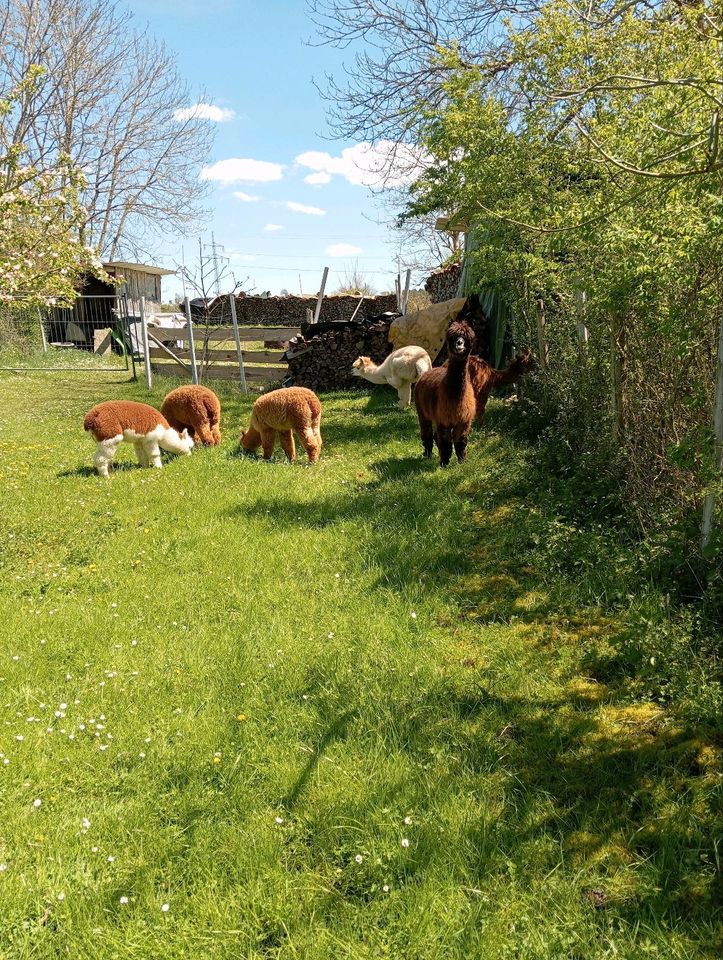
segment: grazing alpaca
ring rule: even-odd
[[[504,370],[496,370],[479,357],[470,357],[470,376],[476,400],[476,420],[482,421],[489,396],[494,389],[513,383],[534,367],[535,361],[532,352],[528,350],[525,354],[517,354]]]
[[[351,374],[377,384],[387,383],[398,391],[400,409],[405,409],[410,405],[412,384],[416,383],[421,375],[433,367],[431,360],[425,348],[414,346],[406,346],[394,351],[378,366],[369,357],[361,356],[353,363]]]
[[[206,386],[188,385],[173,389],[165,398],[161,407],[161,413],[168,421],[171,427],[179,431],[187,427],[189,435],[202,444],[208,446],[216,446],[221,442],[220,427],[221,406],[218,396]]]
[[[444,366],[433,368],[423,375],[416,384],[415,401],[425,457],[431,457],[434,439],[439,452],[441,466],[448,467],[454,447],[459,462],[465,460],[468,438],[476,410],[475,394],[470,377],[470,354],[476,339],[474,332],[467,323],[458,320],[449,325],[446,337],[449,358]]]
[[[140,466],[162,468],[160,448],[179,454],[190,454],[194,443],[185,430],[180,435],[156,409],[148,405],[132,401],[107,401],[94,406],[84,417],[84,429],[92,434],[97,443],[94,461],[99,476],[107,476],[119,446],[125,440],[133,443]]]
[[[251,452],[262,446],[264,459],[271,459],[278,431],[282,448],[290,462],[296,457],[292,430],[296,431],[307,453],[310,463],[317,463],[322,443],[320,429],[321,403],[314,392],[304,387],[290,387],[275,390],[263,395],[257,399],[252,410],[249,429],[241,432],[240,442],[244,450]]]

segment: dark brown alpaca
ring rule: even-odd
[[[444,366],[433,368],[422,375],[416,384],[415,401],[425,457],[431,457],[434,441],[437,446],[442,467],[448,466],[454,449],[460,462],[465,459],[469,433],[476,413],[475,393],[470,376],[470,354],[474,346],[476,338],[473,330],[466,322],[458,320],[449,325],[446,337],[446,342],[449,358]]]
[[[532,353],[529,349],[526,353],[517,354],[504,370],[496,370],[478,356],[470,357],[469,366],[469,372],[476,400],[476,419],[480,422],[483,418],[487,402],[492,391],[506,385],[513,383],[534,367],[535,361]]]

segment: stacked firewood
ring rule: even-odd
[[[379,363],[388,355],[392,348],[388,340],[391,317],[386,316],[362,322],[357,321],[303,326],[304,333],[290,341],[286,353],[289,369],[295,385],[304,386],[316,391],[324,391],[369,386],[365,381],[351,375],[353,361],[360,355],[364,355]]]

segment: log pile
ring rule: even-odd
[[[461,264],[451,264],[439,268],[432,273],[425,283],[425,289],[429,294],[433,303],[438,303],[458,297],[458,290],[461,273]]]
[[[369,356],[377,363],[381,362],[392,349],[388,341],[390,317],[382,317],[368,321],[304,326],[302,334],[289,342],[286,357],[294,384],[298,386],[304,386],[316,391],[325,391],[368,386],[366,381],[352,376],[351,370],[354,360],[361,355]]]
[[[236,296],[236,313],[239,326],[300,326],[307,322],[307,314],[315,310],[317,297],[288,295],[267,297],[248,296],[241,293]],[[396,309],[396,294],[385,294],[380,296],[365,298],[359,307],[360,296],[342,295],[325,296],[322,302],[319,320],[325,322],[349,321],[359,306],[356,319],[362,320]],[[224,325],[229,322],[228,297],[223,297],[210,305],[211,321]]]

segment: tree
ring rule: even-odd
[[[42,170],[29,164],[23,144],[15,144],[8,150],[0,152],[0,301],[21,297],[25,303],[44,302],[52,298],[67,301],[73,301],[78,278],[84,273],[102,271],[96,253],[78,241],[78,229],[84,218],[84,212],[78,200],[78,193],[83,187],[82,177],[66,160]],[[35,68],[30,70],[24,82],[0,102],[0,143],[4,138],[6,125],[18,102],[28,95],[29,90],[39,77],[40,71]]]
[[[80,196],[86,212],[79,225],[80,242],[96,247],[105,258],[140,257],[155,237],[196,221],[201,214],[204,191],[198,179],[199,168],[208,154],[212,137],[210,124],[193,112],[178,113],[189,104],[189,89],[179,76],[171,54],[149,34],[135,28],[131,14],[116,0],[8,0],[0,20],[4,24],[0,44],[0,89],[22,89],[5,126],[0,148],[8,150],[16,143],[24,143],[28,162],[39,170],[56,169],[64,156],[86,177]],[[33,65],[42,66],[44,73],[33,86],[20,87]]]
[[[338,287],[334,293],[345,295],[360,296],[370,297],[375,295],[375,289],[371,280],[365,276],[363,270],[359,266],[358,261],[355,261],[352,267],[346,267],[342,276]]]

